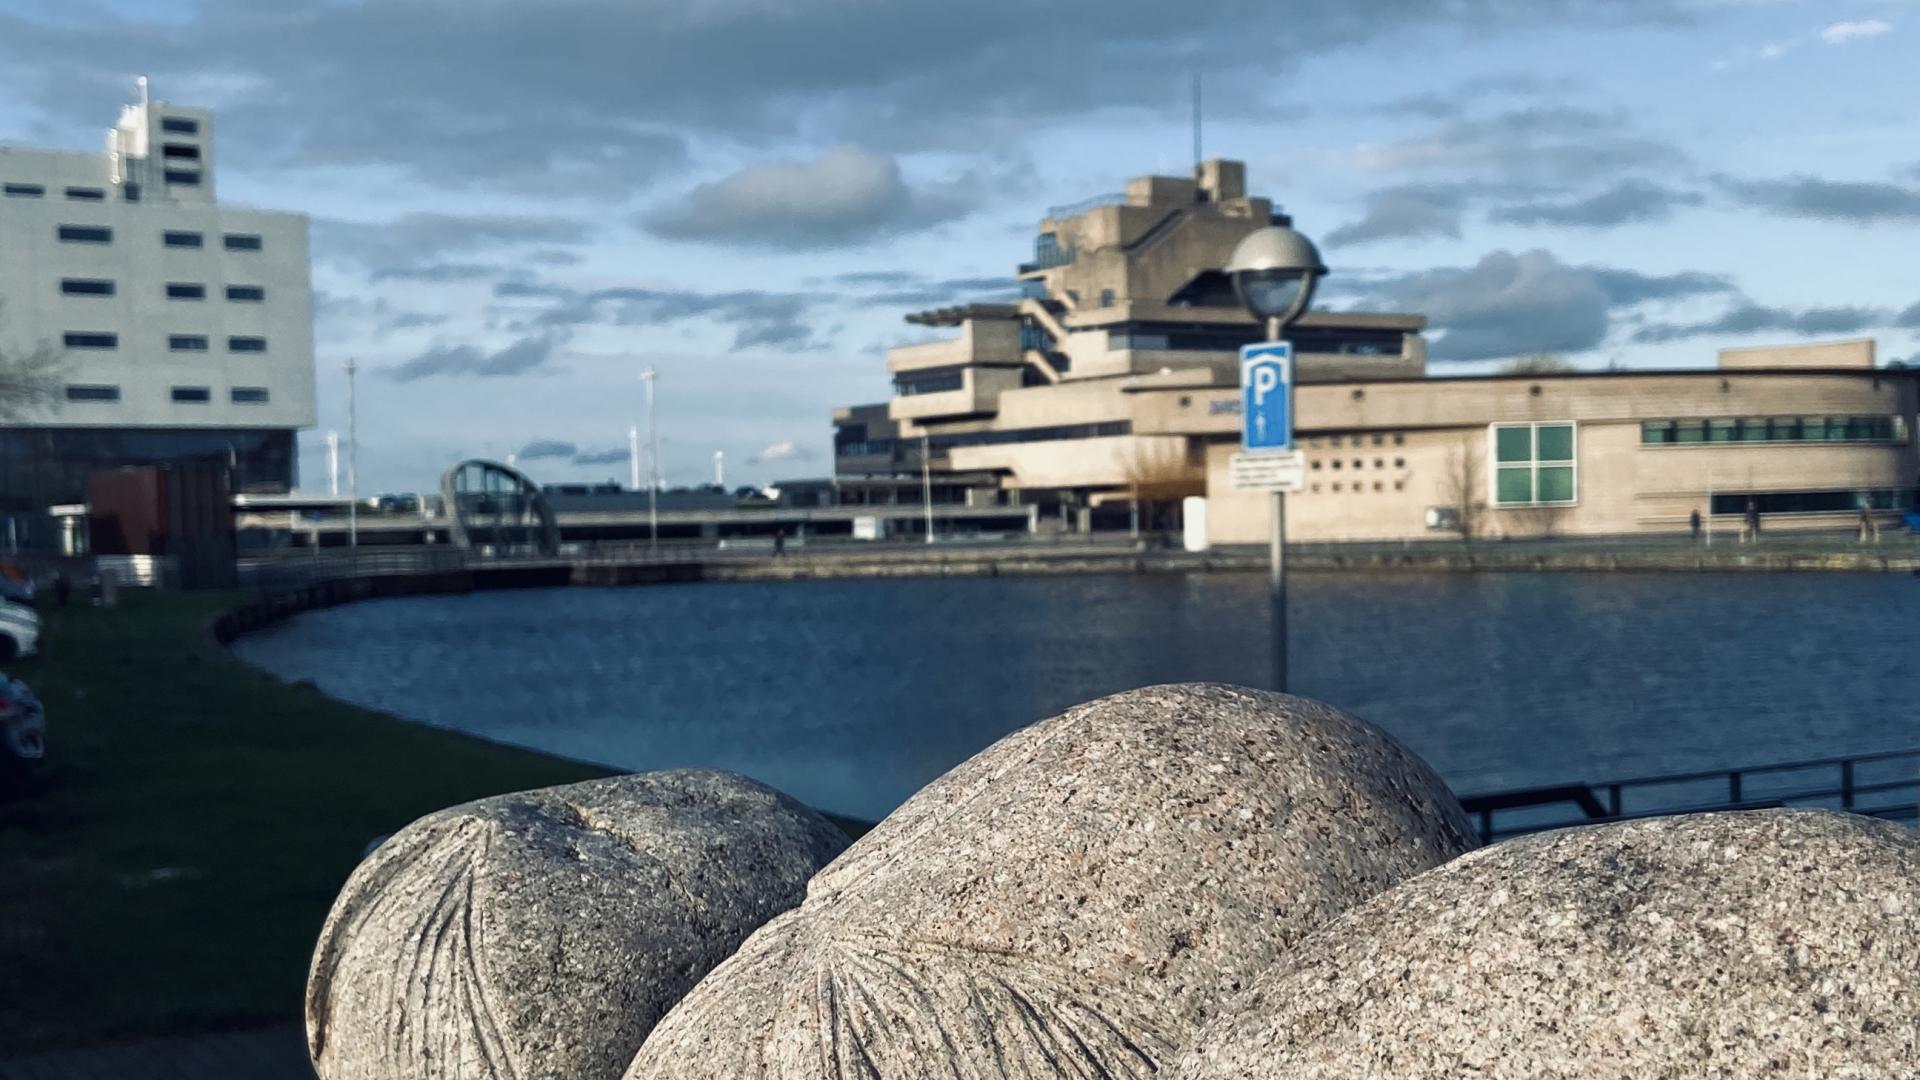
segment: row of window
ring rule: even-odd
[[[56,227],[57,240],[64,243],[107,244],[113,242],[113,229],[109,226],[61,224]],[[162,237],[164,246],[172,248],[201,249],[206,245],[203,232],[188,230],[165,230]],[[264,249],[263,237],[257,234],[228,233],[223,236],[224,250],[238,252],[256,252]]]
[[[1884,442],[1905,440],[1906,435],[1904,418],[1897,416],[1789,416],[1648,421],[1643,423],[1642,443],[1652,445],[1742,442]]]
[[[0,194],[10,198],[42,198],[46,192],[45,186],[40,184],[9,182],[0,186]],[[64,188],[64,196],[70,201],[101,202],[105,201],[107,194],[106,190],[101,188],[77,186],[68,186]]]
[[[1133,432],[1130,420],[1104,423],[1012,430],[930,435],[929,445],[935,449],[1049,441],[1059,441],[1089,438],[1127,436]]]
[[[1753,501],[1758,512],[1763,515],[1809,513],[1856,513],[1863,505],[1876,510],[1896,510],[1912,504],[1915,493],[1891,489],[1860,491],[1855,490],[1741,493],[1716,493],[1711,499],[1711,513],[1718,515],[1745,515],[1749,499]]]
[[[109,279],[84,279],[66,278],[61,281],[62,295],[111,297],[117,294],[117,283]],[[200,283],[187,283],[171,282],[166,285],[165,296],[171,300],[205,300],[206,286]],[[227,300],[233,302],[264,302],[266,289],[258,285],[226,285],[224,291]]]
[[[97,351],[113,350],[119,347],[119,336],[117,332],[95,331],[68,331],[63,336],[63,344],[67,349]],[[267,351],[267,339],[261,336],[235,335],[227,337],[227,351],[235,353],[263,353]],[[175,334],[168,337],[170,351],[206,351],[210,345],[208,335]]]
[[[1365,458],[1353,458],[1351,462],[1351,469],[1358,471],[1366,467]],[[1373,458],[1372,467],[1377,470],[1387,469],[1386,458]],[[1392,468],[1402,470],[1406,468],[1406,459],[1397,456],[1393,461]],[[1343,468],[1343,459],[1333,458],[1330,462],[1330,469],[1337,471]],[[1315,458],[1310,461],[1310,469],[1315,470],[1322,470],[1324,462],[1319,458]]]
[[[896,396],[913,396],[962,390],[965,385],[965,369],[958,367],[928,369],[897,375],[894,380],[894,392]]]
[[[1349,490],[1353,494],[1361,494],[1367,492],[1366,482],[1356,481],[1348,485],[1335,481],[1329,485],[1332,493],[1338,494]],[[1386,482],[1373,480],[1371,490],[1376,493],[1381,493],[1387,490]],[[1394,480],[1392,484],[1392,490],[1398,492],[1405,491],[1405,480]],[[1323,489],[1322,483],[1316,482],[1309,486],[1309,493],[1320,494]]]
[[[109,384],[70,384],[65,387],[65,398],[71,402],[98,403],[113,403],[121,400],[121,387]],[[177,403],[198,404],[210,403],[212,399],[211,388],[204,386],[176,386],[171,388],[171,400]],[[231,387],[229,393],[230,402],[237,404],[267,404],[270,398],[269,389],[262,387]]]

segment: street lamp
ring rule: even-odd
[[[1289,327],[1307,310],[1319,279],[1328,272],[1314,244],[1298,231],[1282,226],[1267,226],[1245,236],[1235,248],[1224,271],[1231,277],[1237,295],[1252,315],[1264,324],[1268,342],[1282,341]],[[1285,491],[1275,490],[1271,495],[1270,582],[1274,689],[1284,692],[1288,689],[1288,643],[1285,574]]]

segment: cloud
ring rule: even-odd
[[[1916,302],[1895,316],[1893,324],[1896,328],[1920,330],[1920,302]]]
[[[571,244],[587,242],[591,233],[585,222],[551,216],[477,215],[413,212],[386,222],[369,223],[320,218],[311,222],[315,260],[359,265],[368,268],[376,279],[440,273],[454,276],[478,269],[474,264],[463,264],[456,270],[443,263],[445,256],[534,244]]]
[[[1362,144],[1354,153],[1355,164],[1367,171],[1391,173],[1453,171],[1531,183],[1581,183],[1634,168],[1675,167],[1686,164],[1687,156],[1673,144],[1636,133],[1630,126],[1630,115],[1623,111],[1600,111],[1568,105],[1531,105],[1486,116],[1454,118],[1422,136],[1390,142]]]
[[[546,282],[508,281],[494,287],[495,298],[512,301],[525,300],[542,301],[511,324],[515,328],[553,331],[599,323],[617,326],[661,326],[700,318],[734,330],[733,349],[767,347],[789,352],[812,351],[826,346],[816,335],[816,310],[828,297],[818,294],[741,290],[715,293],[641,287],[615,287],[586,290]]]
[[[1404,185],[1378,190],[1367,196],[1365,213],[1360,218],[1335,228],[1325,238],[1328,245],[1338,247],[1390,239],[1458,238],[1467,195],[1457,185],[1422,186]]]
[[[103,122],[125,93],[128,72],[147,71],[162,95],[218,107],[225,160],[278,165],[382,166],[443,186],[538,191],[569,197],[628,192],[685,169],[687,140],[718,132],[741,146],[776,146],[819,134],[892,150],[937,147],[968,153],[1010,126],[1039,127],[1096,112],[1177,114],[1165,82],[1142,72],[1185,72],[1202,56],[1213,75],[1216,116],[1271,107],[1259,87],[1311,56],[1380,39],[1430,41],[1441,28],[1577,27],[1669,19],[1695,0],[1452,0],[1352,0],[1342,4],[1276,5],[1267,0],[1227,0],[1197,7],[1154,0],[1061,0],[1047,8],[1048,25],[1073,28],[1073,62],[1063,62],[1058,34],[1035,33],[1029,0],[847,2],[843,0],[550,0],[536,4],[473,0],[295,4],[284,0],[202,0],[153,6],[86,4],[87,18],[0,13],[0,94],[71,128]]]
[[[780,441],[767,446],[748,458],[748,464],[764,464],[777,462],[809,460],[814,456],[808,448],[798,446],[792,441]]]
[[[1474,76],[1463,80],[1447,90],[1425,91],[1391,100],[1378,108],[1379,113],[1389,116],[1409,116],[1432,120],[1456,119],[1465,116],[1473,106],[1490,99],[1505,98],[1554,98],[1566,95],[1578,87],[1576,80],[1563,76],[1545,76],[1524,72],[1507,72]]]
[[[1737,287],[1731,279],[1724,276],[1695,271],[1666,275],[1648,275],[1626,269],[1587,267],[1587,271],[1607,294],[1612,304],[1618,307],[1626,307],[1648,302],[1673,301],[1706,295],[1738,293]]]
[[[1728,336],[1768,332],[1787,333],[1809,336],[1854,333],[1887,324],[1892,317],[1885,309],[1858,307],[1826,307],[1794,311],[1782,308],[1741,303],[1717,318],[1702,322],[1678,324],[1660,323],[1643,326],[1632,335],[1637,343],[1659,343],[1699,336]]]
[[[437,284],[460,283],[497,277],[505,273],[501,267],[472,263],[433,263],[415,266],[387,266],[376,269],[368,275],[371,282],[395,281],[410,281]]]
[[[520,449],[516,456],[519,460],[526,461],[559,458],[576,458],[579,452],[577,446],[572,442],[550,439],[537,439],[530,442]]]
[[[572,463],[576,465],[591,466],[627,463],[630,459],[630,449],[623,447],[599,450],[576,452],[572,458]]]
[[[1565,264],[1544,249],[1521,252],[1493,251],[1469,267],[1446,267],[1382,277],[1347,286],[1345,291],[1363,302],[1425,313],[1436,336],[1429,353],[1436,361],[1478,361],[1547,352],[1582,352],[1599,346],[1609,337],[1615,317],[1639,306],[1738,293],[1736,285],[1726,277],[1697,271],[1651,275],[1624,268]]]
[[[930,279],[908,271],[864,271],[837,275],[830,281],[855,293],[848,298],[862,305],[900,306],[921,309],[950,306],[973,302],[1007,302],[1018,297],[1020,284],[1010,276],[976,276]],[[878,286],[877,291],[863,291]]]
[[[1746,180],[1716,175],[1715,182],[1734,199],[1752,207],[1788,216],[1847,222],[1859,225],[1920,221],[1920,189],[1888,182],[1833,181],[1802,174],[1782,179]]]
[[[1490,220],[1511,224],[1603,228],[1667,220],[1678,206],[1699,206],[1705,199],[1697,193],[1680,191],[1638,179],[1628,179],[1594,195],[1571,201],[1532,201],[1494,208],[1488,215]]]
[[[1829,45],[1840,45],[1853,41],[1874,37],[1891,32],[1894,28],[1889,22],[1876,18],[1871,19],[1834,22],[1823,29],[1820,33],[1821,40]]]
[[[852,246],[889,235],[920,230],[964,216],[977,203],[958,185],[916,189],[906,183],[896,158],[841,146],[812,161],[778,161],[753,166],[693,190],[638,217],[637,224],[658,237],[675,240],[794,250],[812,250]]]
[[[550,363],[561,342],[560,335],[551,334],[525,337],[491,354],[471,345],[435,347],[401,364],[382,369],[380,374],[393,381],[408,382],[435,376],[508,377],[550,370]]]
[[[1491,252],[1472,267],[1430,269],[1386,279],[1369,286],[1374,296],[1401,309],[1425,313],[1439,335],[1430,348],[1434,360],[1483,360],[1548,351],[1575,352],[1593,348],[1606,337],[1613,300],[1592,270],[1564,265],[1546,251],[1536,250],[1515,254],[1504,251]]]

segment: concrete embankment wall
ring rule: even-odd
[[[370,599],[574,585],[615,586],[712,581],[773,581],[1119,573],[1259,572],[1267,568],[1265,552],[1016,552],[984,551],[909,552],[653,563],[562,562],[509,564],[452,570],[343,577],[271,590],[220,615],[211,629],[221,644],[307,610]],[[1312,549],[1289,553],[1288,568],[1299,571],[1419,572],[1855,572],[1906,573],[1920,571],[1920,558],[1909,552],[1755,552],[1751,549],[1679,549],[1635,552],[1510,550],[1491,545],[1473,550],[1328,551]]]

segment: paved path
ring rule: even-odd
[[[297,1023],[243,1032],[143,1040],[82,1049],[56,1051],[23,1057],[0,1059],[0,1080],[247,1080],[313,1080],[314,1075],[307,1061],[302,1030]]]

